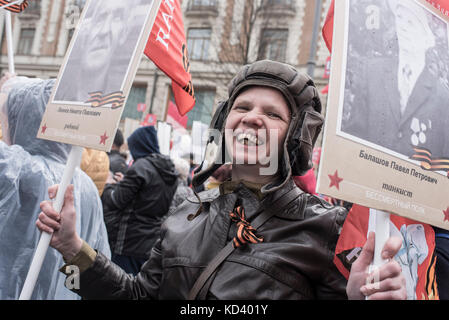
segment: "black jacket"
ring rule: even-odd
[[[133,165],[129,168],[123,180],[116,184],[106,184],[102,197],[105,220],[112,252],[118,254],[141,258],[148,258],[152,247],[159,236],[162,219],[167,213],[177,186],[177,174],[174,166],[169,157],[158,154],[152,154],[135,161]]]
[[[333,262],[335,248],[339,233],[347,214],[346,208],[332,206],[312,195],[304,193],[285,208],[277,213],[256,231],[265,238],[262,243],[248,244],[234,250],[218,269],[206,297],[208,299],[223,299],[227,300],[250,299],[346,299],[346,280],[338,271]],[[200,194],[202,206],[195,196],[188,198],[164,223],[161,229],[161,237],[154,247],[150,257],[136,277],[129,275],[99,253],[91,267],[81,273],[79,295],[89,299],[186,299],[190,290],[202,271],[217,254],[236,235],[236,226],[231,221],[229,214],[236,202],[237,198],[242,199],[248,221],[252,221],[256,214],[273,200],[296,186],[291,179],[284,187],[267,196],[261,201],[248,189],[242,185],[230,193],[218,188],[207,191]],[[204,210],[192,221],[191,217],[201,205]]]

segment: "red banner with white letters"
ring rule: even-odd
[[[195,98],[189,62],[181,8],[178,0],[163,0],[162,2],[151,33],[144,51],[144,54],[156,64],[159,69],[172,79],[172,87],[175,100],[180,114],[184,115],[192,109],[195,103]]]

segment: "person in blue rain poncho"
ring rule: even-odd
[[[51,80],[30,79],[23,77],[13,77],[7,76],[0,81],[0,117],[4,140],[0,143],[0,300],[18,298],[21,291],[41,234],[36,228],[35,223],[40,210],[40,202],[49,198],[47,191],[49,186],[60,183],[71,146],[69,145],[36,138],[44,111],[55,81]],[[81,214],[77,217],[76,228],[84,236],[88,243],[104,254],[111,256],[103,217],[101,201],[93,181],[77,167],[72,182],[75,187],[75,206]],[[76,295],[64,287],[65,277],[58,269],[65,264],[62,257],[55,249],[49,247],[31,299],[80,299]]]

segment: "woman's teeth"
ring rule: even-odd
[[[258,146],[263,144],[264,143],[255,136],[255,135],[247,133],[242,133],[237,136],[237,142],[249,146]]]

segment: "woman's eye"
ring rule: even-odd
[[[269,112],[267,115],[272,118],[282,119],[281,116],[275,113]]]

